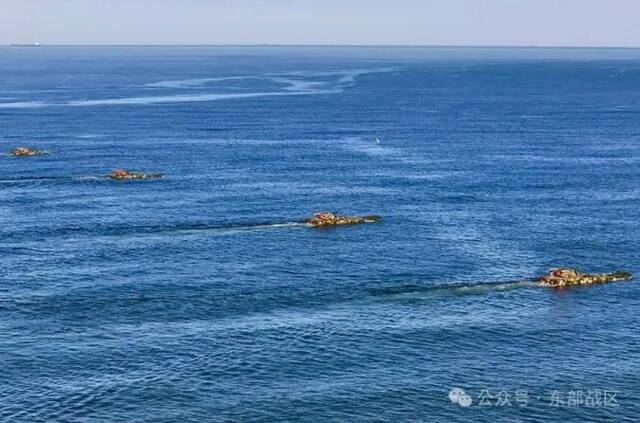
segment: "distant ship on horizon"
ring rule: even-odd
[[[41,43],[39,42],[36,42],[32,43],[20,43],[10,44],[11,47],[37,47],[41,46]]]

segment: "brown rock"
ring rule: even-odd
[[[551,269],[548,274],[540,277],[538,281],[541,285],[560,288],[565,287],[599,284],[620,281],[629,280],[633,277],[631,273],[623,271],[617,271],[612,273],[594,274],[585,274],[580,272],[576,269],[564,268]]]
[[[318,212],[306,219],[305,223],[310,226],[319,227],[367,223],[373,223],[379,221],[382,217],[373,215],[367,216],[353,216],[341,215],[331,212]]]
[[[30,148],[28,147],[22,146],[14,149],[10,152],[11,155],[17,157],[40,156],[48,154],[47,152]]]
[[[108,176],[109,178],[117,180],[145,179],[158,178],[162,177],[164,175],[160,173],[149,174],[151,173],[136,172],[122,169],[114,169]]]

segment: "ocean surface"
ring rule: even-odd
[[[189,47],[0,47],[0,152],[23,144],[51,152],[49,156],[29,158],[0,157],[0,422],[636,422],[640,415],[640,282],[628,282],[560,291],[536,286],[531,280],[553,266],[578,267],[585,271],[640,270],[640,50],[576,49]],[[381,223],[317,230],[300,223],[317,210],[384,215]],[[118,167],[166,174],[161,180],[113,181],[103,176]]]

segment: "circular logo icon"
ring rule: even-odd
[[[448,396],[451,402],[456,403],[458,403],[461,396],[466,395],[464,391],[460,388],[455,388],[451,389]]]
[[[472,402],[472,398],[469,395],[465,394],[459,397],[458,404],[462,407],[466,407],[464,408],[471,406]]]
[[[466,393],[463,389],[459,388],[452,388],[449,392],[448,396],[451,402],[459,405],[466,408],[472,405],[472,398],[468,395]]]

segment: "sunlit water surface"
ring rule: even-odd
[[[558,292],[526,282],[552,266],[577,266],[590,271],[640,270],[640,50],[190,48],[0,48],[0,150],[26,144],[49,151],[50,156],[27,159],[0,157],[0,420],[10,422],[370,422],[535,422],[636,421],[640,410],[640,288],[636,281]],[[309,229],[299,222],[316,209],[385,216],[381,223],[324,230]],[[161,180],[118,182],[102,177],[116,167],[166,173]],[[568,402],[571,392],[613,391],[616,400],[590,406]],[[473,401],[469,408],[452,403],[447,396],[453,387],[463,388]],[[509,396],[509,403],[481,403],[482,391]],[[554,391],[566,402],[553,404]]]

